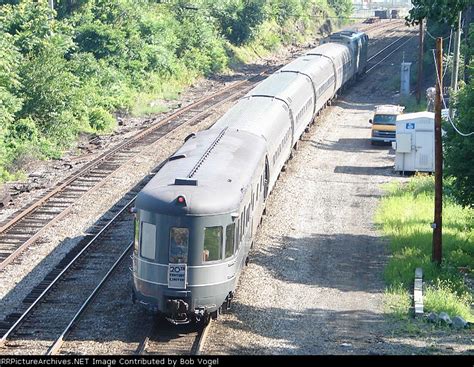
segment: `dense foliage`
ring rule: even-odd
[[[465,206],[469,206],[474,208],[474,167],[473,163],[474,153],[474,135],[466,137],[455,132],[451,124],[446,123],[444,127],[447,133],[444,139],[445,153],[445,173],[453,178],[453,182],[450,190],[459,203]],[[454,122],[459,131],[466,133],[474,131],[474,86],[471,82],[463,87],[459,93],[457,103],[457,115]]]
[[[417,24],[422,19],[429,18],[440,23],[455,24],[458,18],[459,11],[461,11],[467,7],[467,5],[474,5],[474,0],[412,0],[413,7],[410,11],[406,21],[412,24]]]
[[[230,64],[241,59],[246,47],[273,50],[285,43],[300,40],[317,32],[327,17],[336,14],[326,0],[191,0],[160,1],[142,0],[56,0],[54,10],[49,9],[47,1],[21,0],[0,0],[0,181],[14,178],[11,174],[20,169],[30,157],[58,157],[74,140],[80,132],[108,132],[115,127],[114,113],[128,113],[137,106],[147,105],[154,99],[176,96],[178,90],[197,77],[225,69]],[[341,17],[349,15],[350,7],[340,7],[349,0],[330,1]]]
[[[471,163],[474,156],[474,135],[466,137],[458,134],[450,124],[446,122],[443,128],[448,132],[443,139],[445,172],[446,177],[453,184],[446,188],[461,205],[474,207],[474,168]],[[429,31],[437,37],[449,37],[451,27],[457,23],[459,11],[464,11],[470,6],[474,6],[474,0],[411,0],[414,6],[406,20],[413,25],[426,18]],[[460,59],[461,63],[459,72],[460,80],[465,79],[468,83],[461,83],[460,89],[457,96],[451,96],[456,105],[457,114],[454,122],[461,132],[469,133],[474,131],[474,96],[473,77],[474,61],[472,57],[472,46],[474,42],[474,25],[470,23],[470,35],[462,38]],[[429,65],[429,69],[434,75],[434,64],[431,49],[435,48],[434,39],[427,37],[425,48],[426,49],[425,60]],[[444,58],[449,72],[452,67],[452,55],[448,55]],[[443,81],[443,85],[449,85],[451,76],[448,72]],[[445,53],[450,42],[445,42],[444,47]],[[463,67],[470,64],[472,67]]]

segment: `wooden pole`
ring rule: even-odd
[[[441,116],[442,83],[442,38],[438,37],[436,41],[436,51],[437,77],[435,103],[435,202],[433,230],[433,246],[432,261],[440,265],[442,258],[442,164],[443,160],[442,153]]]
[[[423,66],[424,44],[424,38],[423,19],[422,19],[419,24],[419,47],[418,68],[417,89],[417,94],[416,96],[417,100],[417,104],[420,104],[421,98],[421,92],[423,85]]]

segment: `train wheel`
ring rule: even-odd
[[[219,309],[215,311],[210,313],[210,317],[214,320],[216,320],[221,313],[222,315],[222,307],[219,307]]]
[[[231,305],[232,297],[230,297],[228,296],[225,303],[225,310],[227,311],[231,309]]]
[[[208,325],[210,321],[211,317],[211,315],[210,314],[206,312],[202,319],[201,318],[202,326],[204,327]]]

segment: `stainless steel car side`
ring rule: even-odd
[[[190,136],[139,194],[135,204],[135,243],[133,257],[133,300],[177,323],[185,323],[191,320],[207,322],[211,316],[217,317],[219,310],[230,305],[242,268],[246,264],[255,233],[265,208],[265,202],[287,160],[291,157],[292,149],[320,110],[349,82],[365,72],[367,37],[363,32],[350,35],[350,45],[344,37],[341,42],[330,42],[317,47],[287,65],[259,84],[237,103],[209,129]]]

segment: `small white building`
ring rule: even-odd
[[[396,153],[395,158],[395,170],[402,172],[434,172],[435,168],[434,163],[434,112],[418,112],[403,114],[397,116],[396,127],[396,140],[393,144]]]

